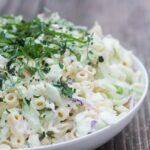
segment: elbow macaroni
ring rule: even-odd
[[[69,116],[69,110],[66,108],[60,108],[56,110],[56,114],[58,119],[62,121],[68,118]]]
[[[14,93],[8,93],[10,94],[6,94],[4,100],[7,104],[8,106],[13,107],[14,107],[18,105],[18,99],[16,94]]]
[[[45,108],[46,104],[45,98],[42,96],[43,97],[36,98],[34,99],[34,103],[37,110],[41,110]]]
[[[85,71],[81,71],[77,73],[76,76],[76,80],[80,82],[87,80],[88,80],[88,73]]]
[[[20,136],[12,135],[10,138],[11,144],[13,148],[23,148],[25,143],[25,137],[24,136]]]

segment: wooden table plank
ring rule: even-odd
[[[8,0],[0,0],[0,13],[2,14],[3,11],[5,11],[6,6],[7,8]]]
[[[2,12],[3,15],[12,15],[12,14],[16,15],[17,11],[18,10],[21,3],[21,1],[19,0],[10,0],[8,1],[7,2],[7,3],[4,7],[4,8]]]
[[[38,13],[42,12],[44,7],[51,9],[53,11],[57,11],[64,17],[74,22],[75,24],[84,25],[91,27],[94,21],[98,20],[104,29],[104,33],[110,33],[120,40],[126,48],[133,49],[133,51],[142,61],[145,65],[150,76],[150,61],[149,57],[150,49],[150,41],[149,43],[150,35],[150,1],[148,0],[101,0],[65,0],[9,0],[0,0],[0,15],[13,13],[16,14],[23,14],[27,19],[31,18]],[[150,92],[149,92],[143,105],[141,109],[136,116],[128,126],[119,134],[107,143],[101,147],[96,150],[150,150],[150,102],[149,100],[150,96]]]
[[[141,137],[143,137],[142,140],[142,142],[144,149],[149,149],[149,145],[147,131],[146,118],[145,119],[144,108],[143,110],[142,108],[141,113],[139,113],[140,117],[139,116],[140,120],[140,127]]]
[[[133,137],[134,135],[132,133],[133,127],[133,123],[131,123],[127,126],[128,127],[124,129],[123,133],[125,137],[124,137],[127,149],[128,150],[133,150],[134,148]],[[127,131],[127,132],[126,133],[126,131]]]
[[[21,0],[21,4],[19,10],[18,9],[18,14],[24,15],[26,19],[30,19],[35,16],[38,12],[40,7],[40,4],[41,0]]]

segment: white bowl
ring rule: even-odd
[[[131,111],[124,117],[121,119],[115,124],[107,127],[101,130],[96,131],[93,133],[80,138],[78,138],[68,141],[56,144],[43,146],[36,148],[28,148],[25,150],[93,150],[97,148],[108,141],[123,129],[131,120],[139,109],[146,95],[148,88],[148,76],[147,72],[145,68],[141,62],[137,57],[133,56],[134,63],[135,67],[143,73],[142,82],[145,86],[143,89],[143,94],[141,98]]]

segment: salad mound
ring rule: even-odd
[[[56,12],[47,14],[41,14],[31,20],[27,21],[20,16],[6,16],[0,17],[0,149],[11,149],[36,147],[61,142],[86,135],[110,125],[114,124],[131,110],[138,101],[142,95],[141,72],[135,69],[133,64],[132,53],[121,46],[118,40],[110,36],[104,36],[100,26],[96,23],[94,27],[90,30],[84,27],[76,26],[70,22],[60,18]]]

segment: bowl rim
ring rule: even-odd
[[[137,103],[123,118],[119,119],[116,123],[112,125],[108,125],[108,126],[102,129],[97,130],[90,134],[82,136],[83,137],[78,137],[70,140],[58,143],[49,145],[41,145],[37,147],[25,148],[19,149],[22,150],[39,150],[49,148],[53,148],[62,147],[67,144],[71,144],[70,145],[75,142],[81,141],[87,139],[92,136],[100,134],[101,132],[105,132],[106,131],[110,128],[116,125],[117,124],[118,124],[127,118],[134,112],[138,109],[138,108],[143,102],[146,96],[148,90],[149,84],[148,72],[147,71],[141,60],[136,56],[133,54],[132,53],[133,62],[136,62],[138,65],[140,69],[143,73],[143,77],[145,81],[145,85],[144,89],[143,94]]]

